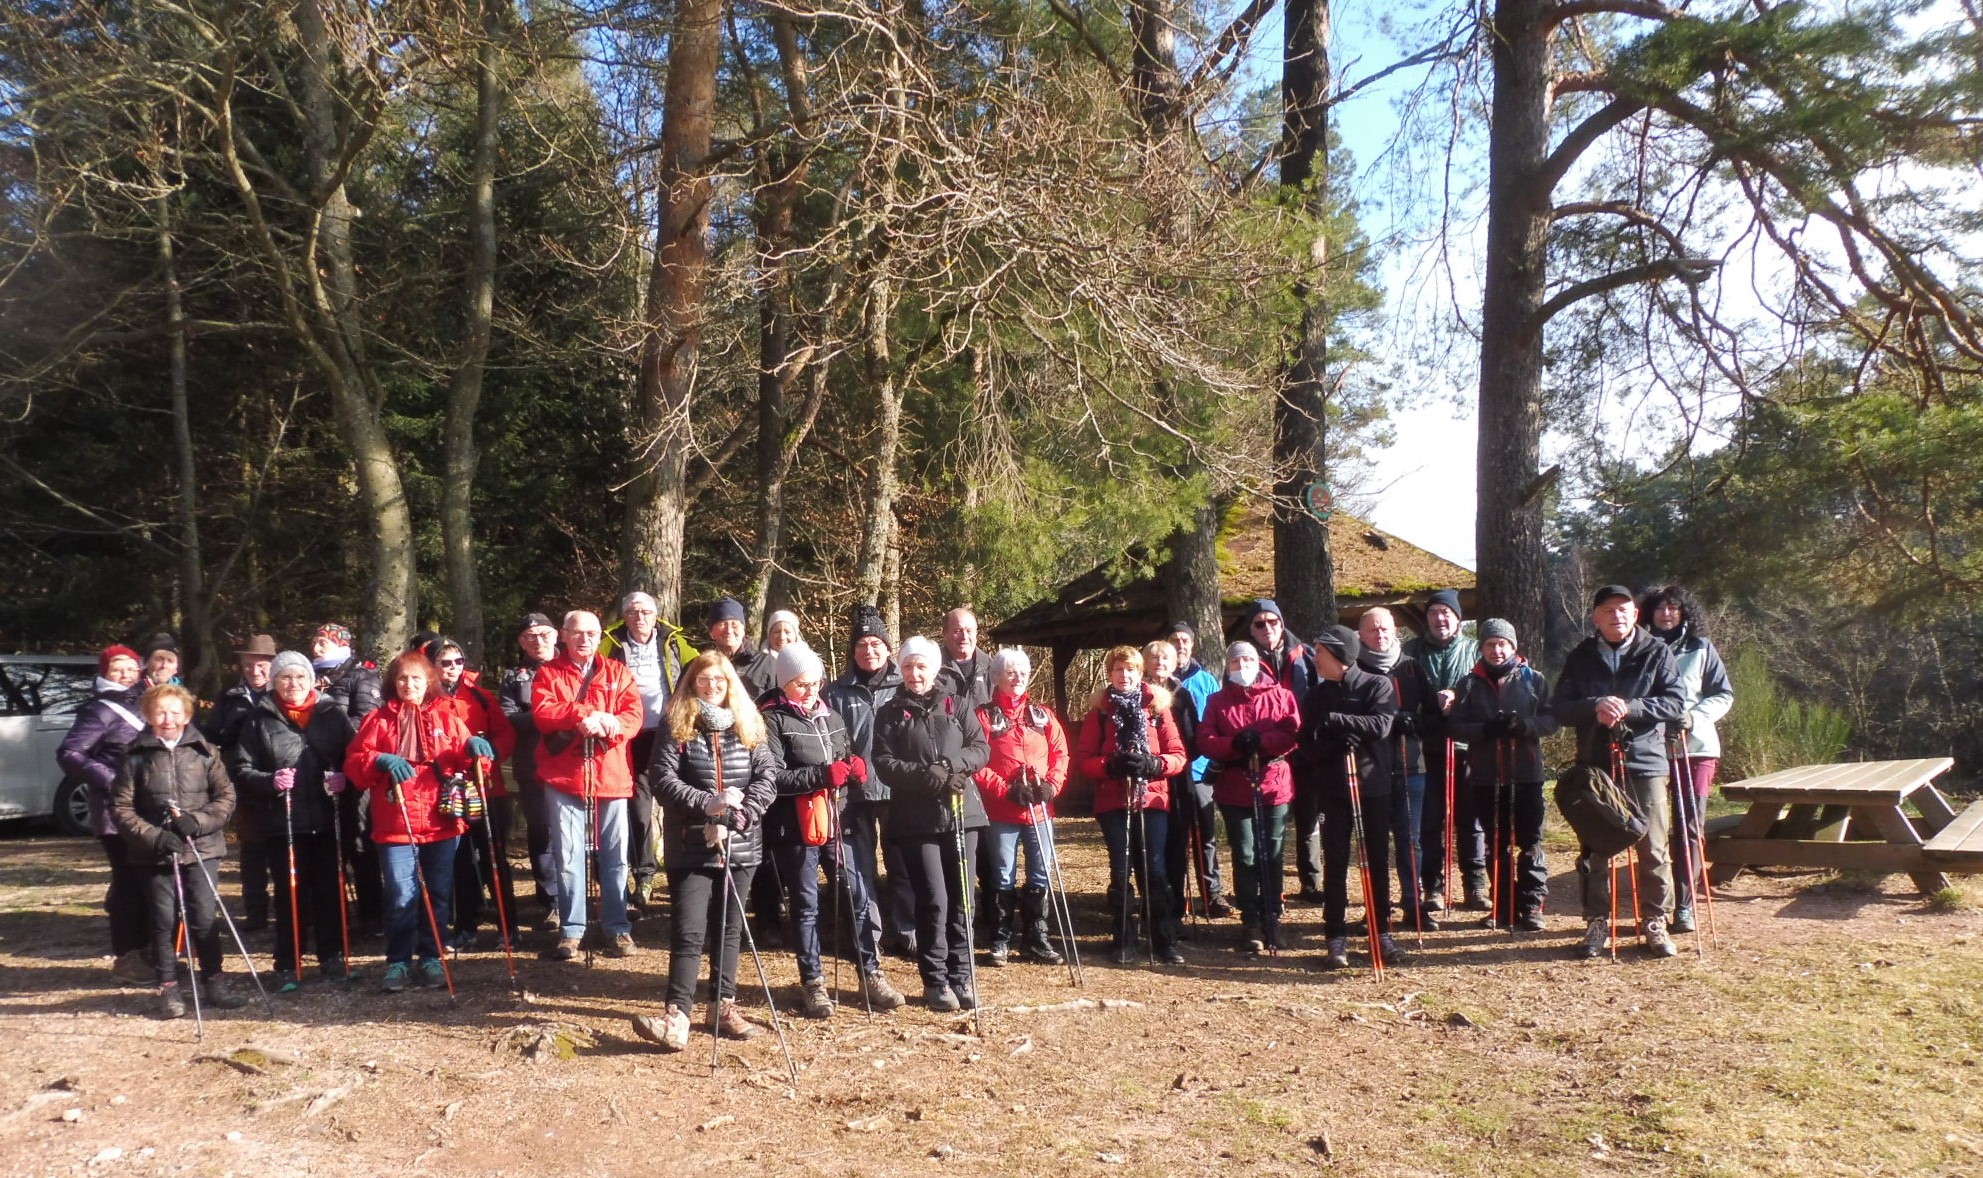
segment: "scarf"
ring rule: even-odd
[[[334,671],[352,658],[352,653],[350,647],[331,647],[326,655],[321,658],[313,659],[311,664],[313,668],[321,672]]]
[[[698,697],[696,701],[699,715],[698,722],[704,730],[712,732],[727,732],[733,727],[735,720],[734,713],[730,708],[714,705]]]
[[[424,709],[402,700],[399,715],[398,747],[397,754],[411,764],[425,763],[428,759],[422,726],[426,718]]]
[[[306,729],[318,701],[318,694],[312,689],[301,703],[293,707],[283,702],[278,698],[276,702],[291,723],[298,729]]]
[[[1117,751],[1144,756],[1148,751],[1147,717],[1144,708],[1144,695],[1141,685],[1126,692],[1110,688],[1107,694],[1115,721],[1115,742]]]
[[[1479,664],[1491,679],[1497,681],[1504,680],[1520,663],[1520,659],[1517,657],[1509,659],[1506,663],[1498,665],[1489,663],[1484,660]]]
[[[1387,675],[1401,658],[1403,648],[1395,643],[1388,652],[1379,651],[1369,647],[1364,647],[1358,661],[1364,669],[1380,675]]]
[[[1684,621],[1681,625],[1671,630],[1665,630],[1654,627],[1649,627],[1650,632],[1656,637],[1667,643],[1672,650],[1677,654],[1689,635],[1689,627]]]

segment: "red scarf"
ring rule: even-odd
[[[306,729],[318,701],[318,694],[312,689],[301,703],[293,707],[277,699],[278,705],[292,724],[299,729]]]

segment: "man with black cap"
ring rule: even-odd
[[[915,912],[909,878],[895,846],[882,839],[892,795],[888,786],[872,771],[866,781],[853,786],[841,819],[852,866],[861,873],[869,895],[881,909],[875,915],[881,926],[881,949],[914,960],[916,956]],[[846,672],[826,689],[825,700],[846,725],[852,752],[871,764],[876,710],[892,698],[903,683],[891,656],[892,643],[880,613],[873,605],[856,605],[850,633],[851,664]],[[886,864],[887,884],[881,884],[880,867]]]
[[[269,689],[271,665],[277,651],[272,635],[256,634],[235,653],[239,674],[238,682],[225,689],[198,726],[229,764],[244,726]],[[240,848],[240,871],[245,931],[258,931],[268,926],[270,889],[268,843],[259,835],[262,828],[260,810],[249,791],[238,791],[234,820]]]
[[[1602,587],[1592,598],[1591,622],[1598,632],[1575,647],[1566,659],[1553,695],[1552,710],[1559,721],[1576,727],[1578,763],[1610,773],[1647,819],[1647,831],[1633,849],[1637,866],[1636,904],[1642,916],[1640,927],[1646,947],[1657,957],[1672,957],[1677,951],[1665,927],[1664,913],[1672,906],[1672,878],[1668,855],[1670,770],[1664,741],[1665,725],[1680,719],[1686,709],[1684,688],[1669,646],[1637,626],[1638,609],[1632,590],[1616,584]],[[1586,957],[1597,957],[1607,949],[1613,900],[1611,863],[1584,851],[1578,859],[1587,929],[1579,952]]]
[[[726,596],[715,600],[706,618],[710,642],[705,648],[719,651],[729,658],[754,703],[778,694],[776,656],[770,652],[757,650],[749,641],[747,631],[747,612],[742,603],[733,597]],[[769,873],[759,873],[760,879]]]
[[[552,814],[536,769],[536,756],[541,739],[531,707],[532,687],[536,671],[557,655],[558,629],[545,614],[533,612],[523,618],[517,638],[521,661],[505,671],[498,694],[501,706],[515,733],[516,743],[511,762],[513,776],[517,784],[525,820],[530,864],[537,885],[536,899],[545,911],[547,932],[557,928],[555,896],[556,874],[551,852]]]
[[[1166,865],[1174,896],[1173,912],[1183,912],[1190,884],[1189,869],[1194,830],[1197,836],[1197,870],[1209,900],[1207,916],[1216,919],[1232,916],[1234,907],[1223,891],[1216,837],[1216,808],[1212,777],[1215,771],[1209,758],[1197,755],[1192,738],[1187,735],[1187,750],[1193,757],[1185,774],[1174,781],[1170,799],[1171,817],[1167,832]],[[1165,636],[1178,653],[1175,677],[1196,722],[1203,719],[1210,698],[1219,691],[1222,683],[1195,659],[1196,635],[1191,623],[1181,620],[1170,623]]]
[[[1372,895],[1364,917],[1387,962],[1403,957],[1390,934],[1390,853],[1392,801],[1390,735],[1397,709],[1389,681],[1357,666],[1362,646],[1355,631],[1332,624],[1318,637],[1312,653],[1318,680],[1301,703],[1301,740],[1309,754],[1310,770],[1320,789],[1322,809],[1324,917],[1328,947],[1321,967],[1332,970],[1347,966],[1347,878],[1355,853],[1352,837],[1356,810],[1360,811]],[[1358,777],[1358,796],[1354,810],[1349,781],[1351,757]]]
[[[1281,609],[1273,599],[1260,598],[1247,607],[1247,638],[1258,652],[1261,666],[1295,697],[1298,704],[1303,701],[1316,679],[1311,649],[1287,631]],[[1292,808],[1299,886],[1298,898],[1311,904],[1323,901],[1323,865],[1320,828],[1322,811],[1320,783],[1310,769],[1308,748],[1297,748],[1288,758],[1295,788]]]
[[[1452,773],[1456,865],[1463,873],[1466,907],[1482,910],[1488,906],[1485,850],[1478,822],[1471,811],[1466,745],[1449,741],[1443,723],[1480,653],[1477,642],[1463,634],[1460,596],[1455,589],[1434,591],[1425,607],[1426,633],[1404,644],[1404,657],[1415,660],[1440,700],[1440,717],[1434,717],[1422,735],[1427,777],[1420,833],[1421,878],[1426,910],[1438,912],[1446,908],[1447,773]]]

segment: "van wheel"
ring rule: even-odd
[[[54,817],[58,830],[65,835],[85,837],[94,833],[91,825],[85,783],[69,777],[58,786],[54,807]]]

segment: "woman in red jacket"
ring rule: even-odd
[[[1048,940],[1046,911],[1050,880],[1043,830],[1035,826],[1036,806],[1050,807],[1066,782],[1070,757],[1063,727],[1051,710],[1032,703],[1027,691],[1032,671],[1029,656],[1015,646],[993,655],[991,668],[992,700],[976,709],[990,747],[990,762],[974,775],[994,841],[998,896],[988,960],[993,967],[1007,964],[1015,915],[1023,919],[1022,948],[1027,956],[1045,965],[1059,965],[1063,959]],[[1018,890],[1016,874],[1019,844],[1024,842],[1028,872],[1023,893]]]
[[[1128,965],[1134,958],[1133,906],[1129,884],[1133,861],[1138,884],[1145,899],[1152,949],[1157,959],[1171,965],[1184,964],[1169,917],[1170,895],[1164,860],[1167,832],[1169,779],[1184,771],[1187,760],[1171,707],[1171,693],[1163,686],[1142,681],[1143,654],[1133,646],[1118,646],[1105,655],[1105,685],[1095,693],[1080,737],[1079,764],[1082,772],[1099,781],[1095,801],[1096,816],[1108,848],[1117,916],[1112,960]]]
[[[344,769],[350,783],[368,794],[372,840],[379,845],[386,900],[387,969],[380,988],[395,993],[408,987],[417,951],[423,985],[439,989],[446,980],[434,927],[449,921],[454,861],[464,823],[444,809],[447,778],[467,771],[474,757],[493,757],[494,749],[485,738],[471,735],[455,708],[438,690],[439,674],[423,653],[411,651],[394,658],[383,679],[392,698],[367,715],[347,755]],[[433,909],[429,920],[417,892],[415,863]]]
[[[1224,817],[1234,864],[1234,884],[1248,950],[1256,954],[1280,947],[1278,923],[1284,829],[1294,787],[1286,757],[1299,743],[1299,707],[1294,695],[1263,668],[1256,647],[1242,640],[1228,647],[1225,684],[1208,700],[1205,715],[1194,733],[1198,752],[1214,764],[1214,798]],[[1255,830],[1256,802],[1265,831]]]

